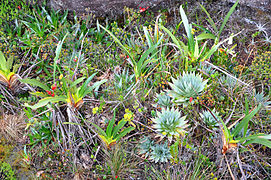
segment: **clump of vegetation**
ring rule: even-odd
[[[96,17],[89,12],[82,17],[74,16],[72,22],[68,17],[68,11],[59,11],[19,2],[4,7],[0,17],[9,21],[0,21],[0,66],[0,172],[6,176],[1,178],[14,179],[18,167],[31,172],[39,179],[214,179],[218,178],[223,179],[265,179],[270,177],[269,152],[271,147],[270,124],[270,62],[271,53],[267,51],[254,57],[250,56],[255,49],[266,50],[266,47],[258,47],[262,36],[268,37],[268,31],[261,27],[261,32],[252,36],[257,42],[246,47],[237,39],[244,35],[243,31],[239,32],[233,24],[234,18],[230,18],[238,4],[238,0],[232,7],[227,7],[225,17],[216,17],[216,8],[209,7],[206,3],[194,4],[195,9],[190,10],[191,1],[184,5],[179,5],[169,10],[159,11],[159,16],[151,11],[152,7],[141,7],[137,9],[125,8],[123,16],[116,21],[92,20]],[[250,49],[251,53],[247,54],[239,49]],[[7,5],[7,0],[2,3]],[[7,164],[12,160],[13,164]]]
[[[188,126],[186,120],[185,122],[186,116],[181,117],[181,112],[178,111],[173,108],[172,109],[166,108],[168,109],[162,108],[162,112],[157,112],[157,117],[152,121],[155,123],[153,127],[157,130],[157,132],[161,134],[162,137],[165,136],[169,139],[170,143],[171,142],[173,138],[178,138],[181,136],[179,135],[184,136],[185,132],[185,128]]]
[[[152,147],[151,146],[152,151],[150,155],[150,159],[157,163],[158,162],[166,162],[172,157],[170,153],[170,149],[168,148],[167,143],[163,143],[165,144],[157,144]]]
[[[4,180],[16,180],[16,178],[13,169],[12,171],[12,167],[10,166],[11,165],[5,162],[0,162],[0,178]]]
[[[197,97],[200,95],[207,85],[208,80],[203,80],[203,79],[200,74],[195,74],[195,72],[188,73],[184,72],[183,75],[182,75],[176,79],[172,78],[173,83],[170,83],[170,87],[173,89],[168,92],[171,97],[173,98],[175,103],[179,105],[183,105],[185,108],[189,103],[193,104],[195,101],[196,97]]]
[[[269,51],[267,51],[263,53],[256,56],[254,60],[252,62],[251,68],[252,74],[254,78],[254,79],[259,81],[264,85],[270,87],[271,85],[271,76],[270,78],[271,70],[271,52]]]
[[[219,127],[219,118],[220,118],[218,114],[215,110],[215,109],[210,112],[211,111],[204,111],[201,113],[200,114],[201,118],[203,119],[204,123],[206,123],[207,126],[213,128],[211,129],[215,129]]]

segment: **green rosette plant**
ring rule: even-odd
[[[181,113],[173,108],[172,109],[166,108],[168,109],[162,108],[162,112],[157,111],[157,117],[152,121],[155,123],[154,126],[158,133],[160,133],[164,136],[166,136],[169,140],[171,142],[173,138],[174,137],[178,138],[181,134],[183,137],[186,131],[184,130],[187,126],[187,122],[185,121],[186,117],[186,116],[181,117]]]
[[[150,159],[154,161],[155,163],[160,162],[168,162],[169,159],[172,158],[171,153],[170,155],[170,150],[167,144],[167,143],[163,144],[156,144],[155,146],[151,147],[152,151],[150,155]]]
[[[173,83],[169,83],[170,86],[172,90],[169,90],[168,92],[169,96],[171,96],[176,104],[178,105],[182,105],[185,107],[190,103],[194,104],[194,99],[200,95],[205,88],[207,84],[208,80],[203,80],[203,79],[200,74],[195,74],[195,72],[191,72],[189,73],[183,72],[183,75],[176,79],[172,78]]]
[[[220,117],[219,118],[219,113],[215,111],[215,108],[214,110],[213,108],[212,113],[209,111],[204,111],[201,113],[200,114],[200,115],[204,122],[207,126],[212,128],[213,129],[217,129],[219,126],[219,121],[218,121]],[[215,117],[212,116],[214,115]]]

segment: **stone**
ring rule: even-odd
[[[251,7],[252,8],[258,9],[264,11],[271,11],[271,0],[239,0],[239,4]],[[234,3],[238,0],[225,0],[232,3]]]
[[[90,13],[95,14],[96,17],[104,17],[108,16],[113,17],[119,16],[123,11],[125,6],[131,8],[138,9],[139,12],[140,8],[140,7],[145,8],[149,7],[152,8],[159,6],[160,6],[165,3],[168,3],[174,0],[147,0],[149,1],[143,0],[91,0],[49,0],[48,3],[49,7],[50,7],[56,10],[60,9],[63,10],[75,11],[77,15],[81,16],[84,14]]]

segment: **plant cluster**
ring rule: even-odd
[[[238,0],[229,10],[223,19],[215,20],[202,4],[190,12],[188,4],[175,8],[172,12],[179,12],[180,16],[169,11],[161,11],[159,16],[151,12],[152,7],[125,8],[122,18],[114,21],[94,20],[95,16],[89,12],[82,17],[74,16],[72,20],[68,19],[68,11],[58,11],[33,5],[30,9],[27,4],[20,4],[21,9],[7,10],[17,4],[3,7],[4,15],[0,12],[0,17],[13,19],[9,21],[0,21],[7,28],[0,30],[0,159],[0,169],[12,179],[15,175],[7,162],[12,154],[12,147],[18,148],[15,164],[31,171],[37,178],[46,179],[211,179],[221,178],[246,179],[250,178],[259,179],[268,177],[268,153],[271,146],[269,125],[271,121],[270,116],[270,93],[269,62],[271,53],[266,52],[254,58],[250,67],[250,61],[244,63],[237,61],[239,55],[236,37],[240,33],[228,35],[230,17],[238,4]],[[247,167],[258,170],[252,175],[245,174]],[[255,73],[254,86],[248,79]],[[2,146],[3,142],[15,143],[11,146]]]
[[[271,59],[271,52],[269,51],[267,51],[263,53],[256,56],[252,63],[251,67],[252,75],[253,76],[255,80],[257,80],[264,85],[270,87],[271,85],[271,80],[270,76],[271,72],[271,67],[270,63]]]

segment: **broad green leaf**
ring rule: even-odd
[[[54,82],[55,84],[55,76],[56,70],[57,62],[59,58],[60,53],[62,48],[63,43],[65,39],[68,34],[69,33],[67,33],[62,40],[62,41],[59,42],[57,46],[55,54],[56,54],[55,58],[54,59],[54,69],[53,74]]]
[[[117,141],[114,139],[112,138],[114,137],[107,137],[100,135],[98,136],[103,140],[101,141],[105,142],[107,147],[111,146],[109,145],[111,144]]]
[[[149,48],[152,47],[153,43],[152,44],[152,39],[146,27],[144,25],[143,30],[145,35]]]
[[[108,125],[106,131],[107,136],[111,137],[113,132],[113,127],[115,123],[115,110],[114,113],[114,117],[110,120]]]
[[[254,143],[263,145],[271,149],[271,141],[267,139],[259,138],[255,139],[253,139],[248,141],[244,143],[244,145],[253,144]]]
[[[104,130],[94,123],[90,122],[98,131],[98,134],[103,135],[101,136],[107,137],[107,135],[104,131]]]
[[[201,41],[199,40],[211,39],[215,39],[216,38],[213,34],[207,33],[202,33],[196,37],[196,40]]]
[[[130,59],[131,59],[132,63],[135,64],[135,60],[134,60],[132,55],[129,51],[120,41],[114,34],[101,25],[99,23],[99,26],[112,36],[112,37],[115,41],[116,42],[117,42],[124,51],[128,54]]]
[[[29,85],[37,86],[43,89],[44,90],[50,90],[50,88],[46,85],[35,79],[20,79],[18,80],[24,83],[31,84]]]
[[[247,125],[249,122],[253,117],[260,109],[261,108],[261,104],[259,104],[259,106],[255,108],[254,109],[254,110],[243,118],[243,119],[236,127],[233,131],[232,135],[234,136],[238,135],[243,128],[244,128],[244,132],[248,131],[247,130],[248,125],[247,127]],[[245,133],[244,136],[246,135]]]
[[[8,71],[12,71],[11,70],[13,66],[13,63],[14,57],[12,56],[8,58],[6,66]]]
[[[227,14],[219,30],[218,34],[218,38],[219,38],[228,20],[231,15],[235,9],[238,4],[239,0],[237,0],[233,6],[232,6],[230,10]]]
[[[191,39],[192,35],[191,29],[192,30],[191,26],[190,26],[186,15],[181,5],[180,7],[180,12],[181,16],[185,29],[186,33],[188,37],[188,39]]]
[[[115,137],[120,129],[128,122],[126,120],[122,119],[118,124],[116,127],[115,125],[112,136]]]
[[[78,79],[71,83],[70,88],[71,88],[82,82],[85,78],[86,77],[82,77]]]
[[[229,140],[230,136],[230,134],[229,130],[224,122],[220,117],[219,119],[222,124],[223,128],[223,132],[226,140]]]
[[[195,46],[194,57],[197,59],[199,56],[199,50],[198,41],[196,40]]]
[[[32,106],[28,104],[24,104],[25,107],[30,107],[32,109],[36,109],[47,105],[49,102],[54,103],[59,102],[61,101],[66,102],[66,97],[64,96],[58,96],[56,97],[47,97],[42,99],[36,104]]]
[[[220,45],[221,44],[219,44],[212,46],[212,48],[207,52],[209,53],[207,53],[202,57],[204,58],[201,58],[200,62],[201,60],[201,62],[206,60],[207,58],[208,60],[211,56],[211,54],[212,56],[214,52],[217,51],[217,50]]]
[[[3,53],[2,52],[1,50],[0,53],[0,70],[4,70],[2,71],[7,72],[8,71],[7,64],[6,60]]]
[[[108,79],[105,79],[94,83],[91,87],[89,87],[84,91],[83,91],[81,95],[80,93],[80,97],[84,98],[88,93],[92,92],[93,89],[96,89],[97,90],[100,86],[102,84],[108,81],[106,80]]]
[[[235,139],[241,142],[243,142],[247,140],[251,140],[259,138],[264,139],[271,139],[271,135],[267,135],[262,133],[258,134],[256,134],[245,137],[244,137],[239,138]]]
[[[36,91],[38,92],[30,92],[30,94],[41,97],[47,97],[49,95],[42,93],[44,92],[40,92]]]
[[[205,7],[200,4],[199,4],[207,16],[209,20],[209,22],[213,28],[215,32],[218,32],[218,30],[213,20],[210,15],[205,8]]]
[[[165,26],[160,25],[160,28],[164,30],[171,38],[172,40],[178,48],[180,50],[182,50],[182,48],[181,44],[180,44],[178,39],[171,33],[171,31],[164,27]]]
[[[125,128],[122,132],[121,130],[121,134],[120,132],[115,138],[117,142],[120,138],[121,138],[125,136],[127,134],[135,129],[135,127],[127,127],[129,128]]]
[[[93,78],[97,73],[94,73],[89,77],[88,78],[83,84],[80,88],[79,93],[78,93],[80,97],[85,97],[83,95],[86,90],[87,90],[88,86],[88,85]]]
[[[162,35],[161,37],[157,43],[153,46],[148,49],[148,50],[143,53],[140,59],[137,64],[138,69],[142,70],[140,69],[142,69],[142,65],[145,60],[146,59],[147,59],[150,54],[153,53],[153,52],[157,47],[160,43],[163,37]]]

